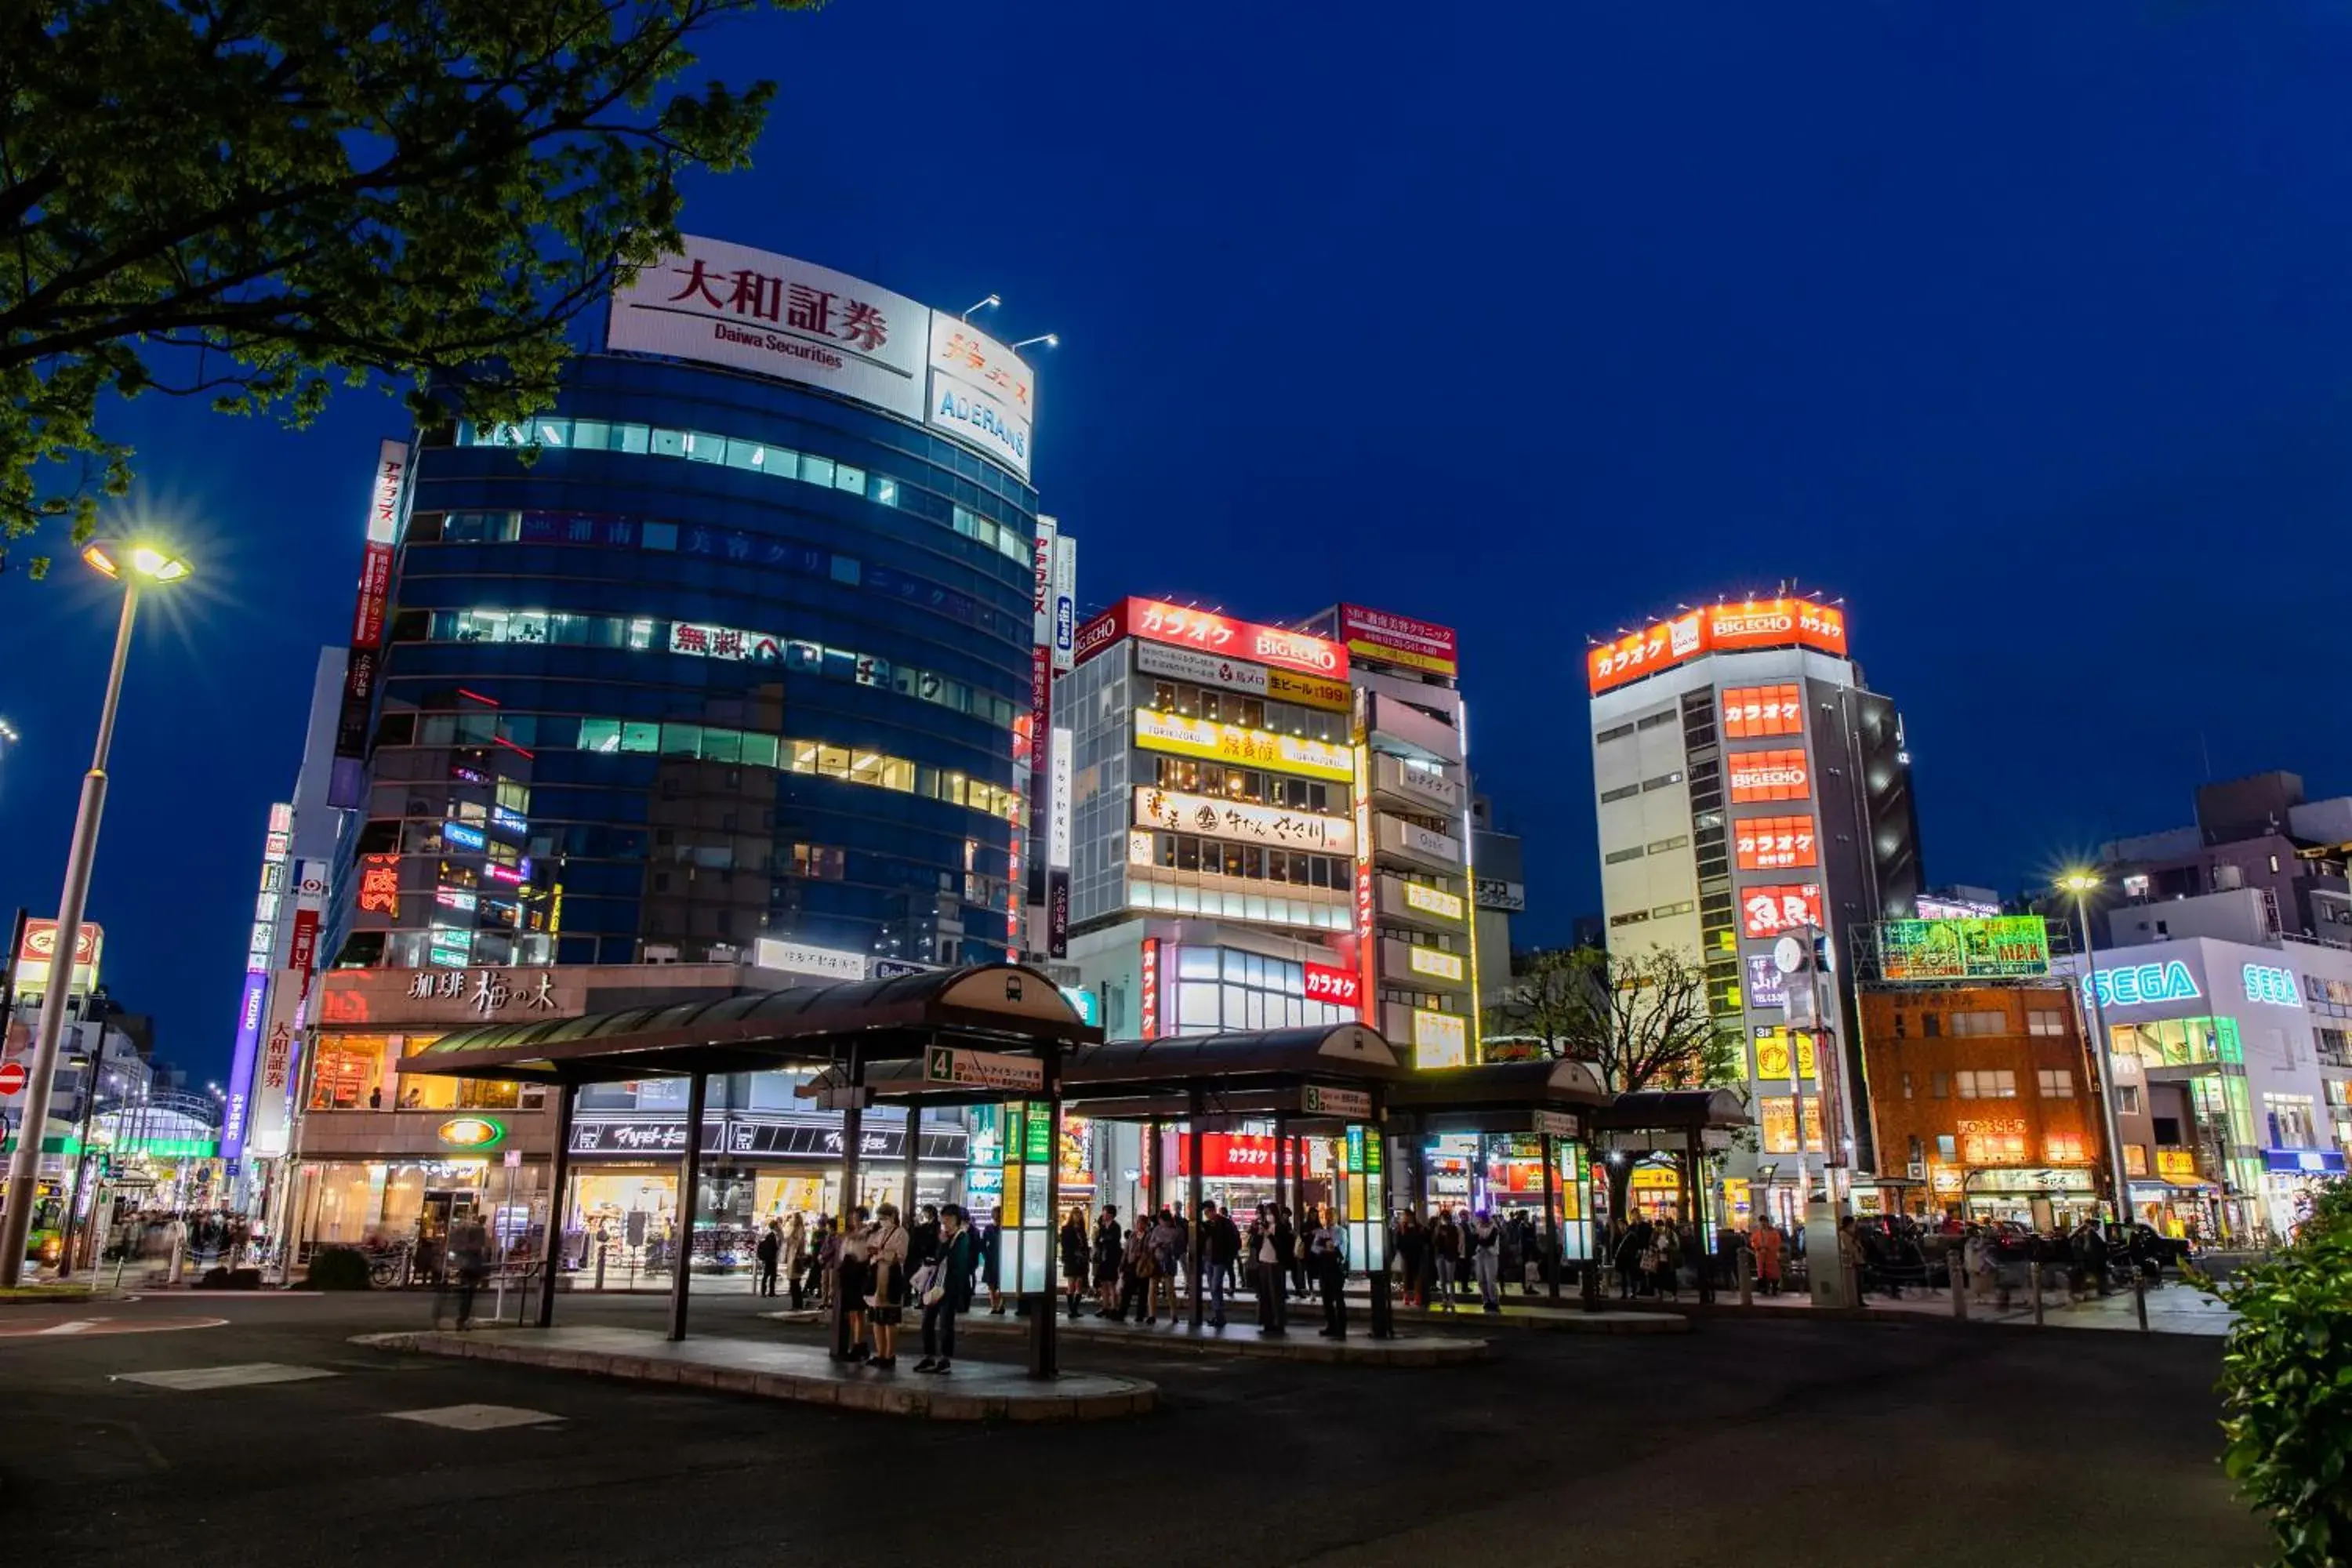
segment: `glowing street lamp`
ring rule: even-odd
[[[2126,1166],[2116,1104],[2116,1093],[2108,1031],[2105,1020],[2088,901],[2090,895],[2102,884],[2099,876],[2086,869],[2075,869],[2058,878],[2057,889],[2072,895],[2084,935],[2086,974],[2094,1023],[2094,1059],[2101,1077],[2100,1098],[2116,1220],[2128,1220],[2131,1215]]]
[[[1025,339],[1009,345],[1012,350],[1017,351],[1023,348],[1041,343],[1050,348],[1058,346],[1058,332],[1049,332]]]
[[[44,997],[25,1094],[26,1114],[7,1174],[4,1205],[0,1205],[0,1289],[19,1284],[37,1184],[43,1128],[51,1096],[70,989],[71,960],[82,921],[108,781],[108,764],[141,588],[184,581],[193,572],[187,560],[152,542],[100,538],[84,546],[82,558],[97,571],[123,584],[123,602],[100,715],[93,761],[84,779],[57,918],[58,970]]]

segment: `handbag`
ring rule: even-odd
[[[909,1283],[910,1292],[916,1300],[929,1304],[939,1298],[935,1292],[940,1274],[940,1267],[937,1260],[924,1264],[916,1270]]]

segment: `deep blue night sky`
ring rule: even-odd
[[[756,171],[697,185],[688,230],[804,256],[950,309],[999,290],[992,331],[1064,335],[1039,366],[1038,479],[1045,508],[1082,536],[1082,602],[1148,591],[1273,618],[1348,597],[1461,626],[1479,781],[1528,842],[1531,940],[1557,937],[1598,898],[1580,660],[1586,638],[1700,595],[1797,582],[1846,598],[1856,655],[1907,716],[1930,879],[2015,886],[2106,835],[2184,822],[2198,781],[2284,765],[2324,794],[2352,787],[2339,677],[2343,584],[2322,553],[2351,506],[2352,142],[2352,13],[2322,4],[2054,6],[1569,5],[1454,14],[1424,5],[1129,7],[1054,0],[837,0],[824,14],[735,22],[711,43],[729,78],[783,84]],[[365,489],[376,439],[402,429],[395,404],[358,392],[304,436],[152,399],[122,411],[148,507],[181,523],[205,576],[142,639],[133,666],[91,912],[108,929],[107,978],[126,1005],[161,1016],[163,1054],[210,1074],[226,1065],[266,805],[289,790],[317,647],[346,637]],[[106,593],[71,563],[45,584],[0,577],[0,709],[26,735],[0,769],[0,907],[52,908],[112,627]]]

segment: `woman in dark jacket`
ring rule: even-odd
[[[1073,1207],[1059,1233],[1059,1250],[1068,1315],[1074,1321],[1077,1319],[1088,1279],[1091,1248],[1083,1208]]]
[[[1402,1266],[1402,1303],[1408,1308],[1425,1304],[1423,1272],[1431,1237],[1416,1213],[1407,1209],[1396,1231],[1395,1247]]]
[[[965,1227],[963,1211],[953,1204],[942,1208],[941,1254],[939,1268],[924,1296],[922,1322],[923,1357],[914,1370],[919,1373],[949,1374],[954,1349],[954,1318],[972,1306],[975,1260],[973,1237]]]

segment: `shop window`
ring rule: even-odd
[[[2125,1145],[2125,1162],[2127,1175],[2147,1175],[2148,1167],[2148,1158],[2147,1146],[2135,1143]]]
[[[322,1036],[319,1041],[314,1063],[310,1109],[321,1110],[339,1110],[382,1109],[388,1037],[377,1036],[342,1037]]]
[[[2009,1032],[2007,1015],[2000,1010],[1970,1010],[1954,1013],[1949,1019],[1951,1034],[1956,1037],[1975,1037],[2005,1035]]]
[[[1973,1165],[2021,1164],[2027,1158],[2027,1141],[2023,1133],[1967,1133],[1962,1140],[1962,1150],[1965,1163]]]
[[[1937,1139],[1938,1159],[1948,1164],[1955,1162],[1957,1158],[1956,1137],[1951,1134],[1940,1134]]]
[[[1907,1100],[1914,1098],[1914,1083],[1913,1075],[1908,1071],[1901,1073],[1901,1097]]]

